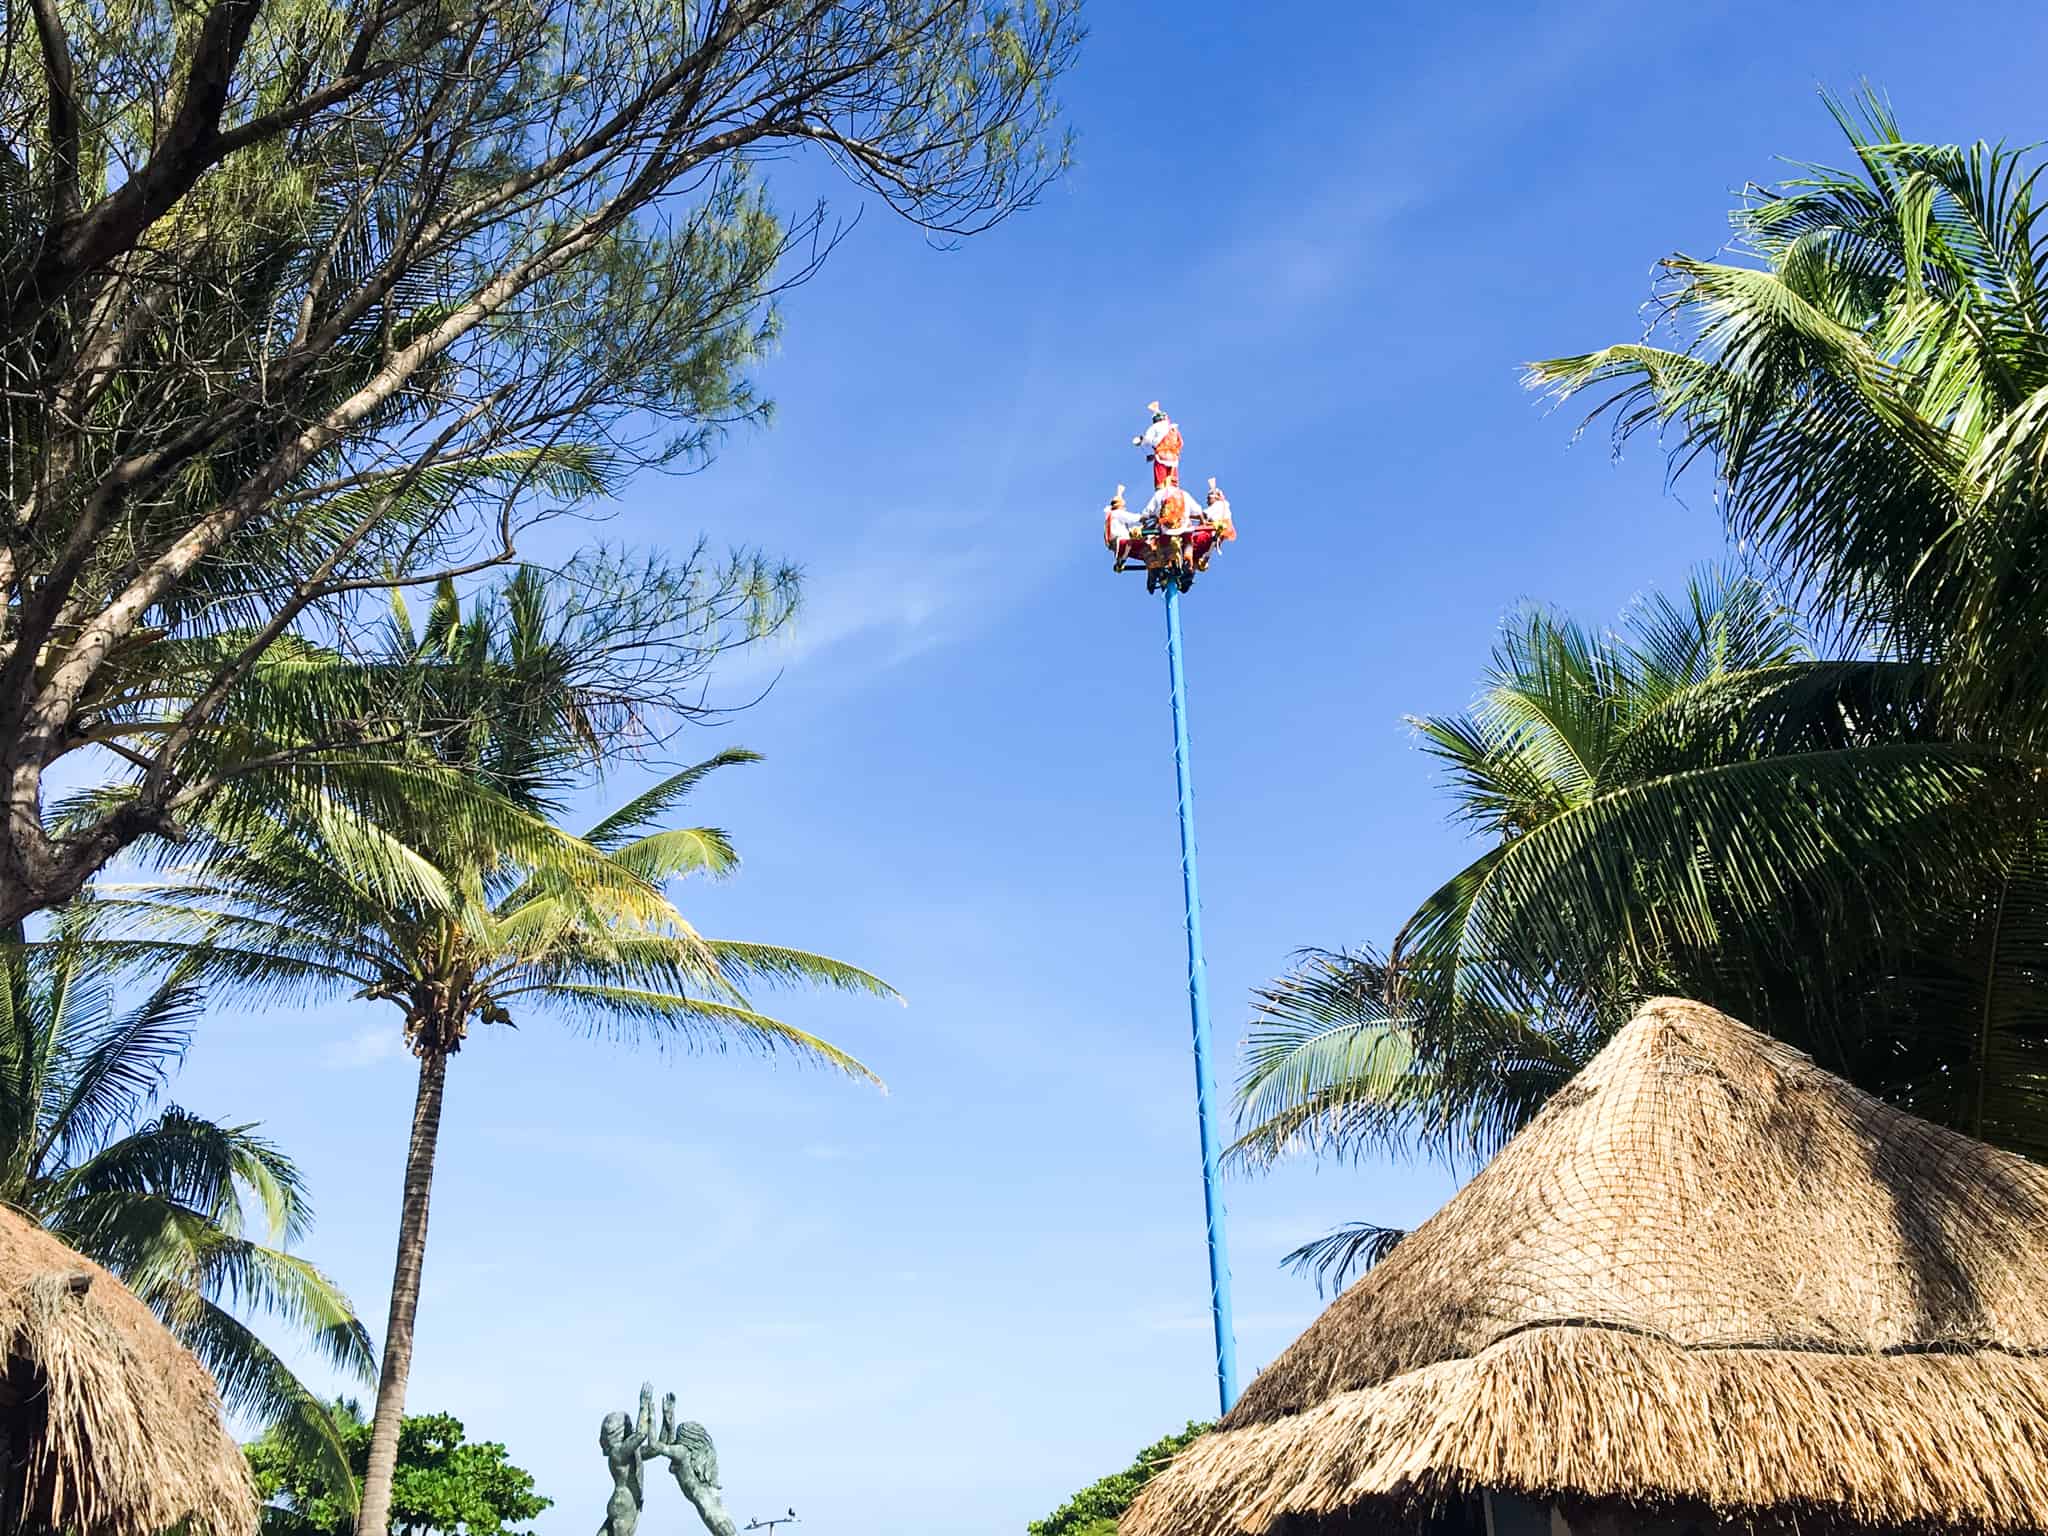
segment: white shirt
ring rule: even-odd
[[[1158,446],[1176,425],[1169,419],[1161,419],[1151,423],[1140,439],[1140,446],[1149,452],[1157,450]]]
[[[1183,530],[1194,525],[1200,511],[1200,503],[1180,487],[1168,485],[1157,489],[1144,508],[1143,516],[1148,519],[1161,517],[1173,497],[1185,497],[1186,518],[1182,525]]]
[[[1106,506],[1104,510],[1108,525],[1115,530],[1118,536],[1126,536],[1139,522],[1139,514],[1132,512],[1127,503],[1121,507],[1113,505]]]

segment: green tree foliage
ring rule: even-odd
[[[1731,534],[1764,554],[1821,613],[1911,674],[1927,732],[1950,740],[1992,791],[1963,804],[1971,831],[1958,838],[1958,817],[1932,805],[1887,839],[1883,915],[1895,928],[1944,937],[1948,961],[1906,967],[1899,986],[1925,999],[1919,1020],[1929,1031],[1975,1038],[1974,1069],[1925,1086],[1941,1118],[2040,1156],[2038,1040],[2048,1029],[2041,984],[2048,961],[2048,832],[2048,592],[2038,575],[2048,538],[2048,301],[2038,277],[2047,228],[2033,198],[2045,164],[2039,152],[1990,144],[1936,145],[1906,139],[1885,102],[1869,93],[1856,105],[1828,101],[1854,156],[1851,170],[1814,166],[1779,187],[1754,192],[1734,213],[1736,259],[1711,263],[1676,254],[1665,263],[1663,336],[1534,366],[1531,379],[1571,398],[1592,391],[1623,441],[1646,429],[1675,445],[1675,470],[1698,458],[1713,467]],[[1868,797],[1883,802],[1892,788],[1879,776]]]
[[[1676,470],[1699,458],[1713,467],[1731,534],[1768,555],[1826,613],[1877,634],[1889,653],[1941,660],[1946,692],[1983,730],[2002,735],[2048,723],[2048,591],[2038,579],[2038,555],[2048,536],[2048,302],[2038,263],[2048,228],[2033,200],[2045,164],[2039,152],[1989,144],[1937,146],[1906,139],[1883,99],[1868,94],[1854,106],[1827,101],[1857,162],[1851,171],[1816,165],[1781,186],[1755,190],[1733,214],[1735,261],[1668,256],[1660,308],[1672,346],[1631,343],[1532,365],[1530,379],[1567,399],[1595,391],[1621,442],[1646,429],[1674,445]]]
[[[2048,980],[2040,971],[2048,913],[2040,821],[2008,841],[2029,786],[2022,757],[1979,745],[1947,706],[1939,667],[1872,656],[1818,657],[1797,618],[1752,576],[1702,573],[1681,600],[1649,598],[1606,634],[1538,609],[1510,620],[1476,706],[1462,715],[1415,722],[1445,770],[1459,818],[1481,831],[1485,850],[1426,900],[1387,954],[1311,952],[1260,995],[1238,1093],[1243,1133],[1232,1155],[1255,1167],[1297,1150],[1340,1158],[1412,1148],[1468,1166],[1493,1155],[1599,1048],[1645,994],[1674,991],[1719,1005],[1796,1044],[1872,1092],[1928,1117],[2035,1156],[2048,1152]],[[1302,1247],[1289,1260],[1336,1281],[1386,1254],[1399,1236],[1360,1223]]]
[[[1117,1519],[1125,1512],[1146,1484],[1163,1470],[1170,1460],[1213,1426],[1191,1421],[1183,1431],[1165,1436],[1138,1453],[1131,1466],[1085,1487],[1043,1520],[1028,1523],[1027,1536],[1114,1536]]]
[[[387,1006],[420,1067],[362,1517],[363,1536],[383,1536],[412,1345],[446,1070],[475,1028],[546,1016],[583,1032],[670,1046],[781,1052],[875,1082],[867,1067],[825,1041],[756,1009],[749,988],[783,985],[821,986],[894,997],[892,989],[862,970],[797,948],[704,937],[673,904],[668,887],[686,875],[727,876],[738,857],[721,829],[668,825],[673,813],[711,773],[754,759],[734,750],[673,774],[579,835],[554,826],[545,813],[595,751],[593,721],[574,686],[574,655],[589,639],[572,606],[565,630],[543,583],[521,577],[479,600],[467,617],[448,586],[421,628],[395,603],[385,641],[394,666],[434,678],[413,695],[423,713],[405,738],[411,754],[476,782],[469,798],[393,797],[369,816],[326,795],[260,806],[260,813],[215,822],[201,871],[106,894],[98,907],[119,930],[101,948],[131,963],[165,966],[270,1005],[349,997]],[[474,700],[473,712],[450,714],[449,700]]]
[[[516,837],[516,820],[502,816],[508,801],[554,809],[579,775],[599,771],[607,757],[659,744],[671,728],[715,715],[701,703],[704,674],[721,655],[771,634],[793,613],[799,596],[796,572],[744,554],[716,560],[701,547],[679,556],[630,556],[600,548],[574,558],[549,576],[527,566],[478,595],[484,609],[465,619],[452,580],[439,584],[419,634],[402,595],[390,595],[385,616],[322,645],[291,635],[269,646],[231,693],[219,727],[193,742],[187,762],[209,786],[203,813],[182,824],[176,855],[187,872],[202,868],[210,851],[233,845],[237,830],[320,800],[358,819],[403,816],[424,804]],[[119,673],[121,697],[107,701],[93,740],[120,759],[176,728],[182,682],[195,682],[246,637],[233,634],[196,640],[158,634]],[[57,831],[105,824],[136,799],[134,782],[117,778],[71,794],[53,807]],[[243,774],[251,759],[266,756],[277,770]]]
[[[765,414],[749,373],[775,335],[774,295],[813,272],[837,235],[822,209],[781,219],[760,176],[779,159],[810,151],[868,195],[945,238],[976,232],[1028,204],[1065,160],[1050,89],[1079,46],[1078,0],[749,0],[677,6],[668,0],[335,0],[117,0],[84,8],[40,0],[8,11],[0,81],[0,355],[9,379],[0,564],[0,923],[61,903],[136,839],[179,835],[220,785],[353,744],[350,716],[273,740],[215,743],[238,689],[285,638],[329,639],[360,624],[365,592],[508,563],[534,521],[581,509],[637,467],[700,462],[727,429]],[[45,821],[44,778],[53,763],[102,741],[122,706],[141,697],[170,718],[161,730],[120,743],[130,793],[97,815]],[[152,684],[141,669],[168,640],[183,663]]]
[[[296,1166],[252,1125],[226,1125],[156,1101],[189,1040],[202,1001],[189,977],[178,973],[126,1008],[84,941],[80,912],[61,914],[54,937],[44,944],[8,946],[0,964],[0,1200],[118,1275],[210,1369],[230,1410],[273,1424],[310,1462],[335,1468],[340,1454],[323,1409],[259,1333],[253,1320],[269,1320],[337,1369],[366,1378],[374,1364],[367,1335],[343,1292],[320,1270],[288,1249],[311,1227],[312,1211]]]
[[[391,1526],[405,1536],[525,1536],[519,1529],[553,1505],[536,1492],[531,1474],[512,1464],[502,1443],[466,1441],[463,1422],[447,1414],[407,1416],[402,1422],[392,1496]],[[346,1459],[348,1478],[338,1478],[329,1462],[310,1460],[291,1438],[268,1433],[244,1448],[262,1502],[263,1536],[347,1536],[354,1526],[360,1484],[369,1454],[371,1427],[355,1402],[346,1400],[324,1407]]]
[[[1817,655],[1778,606],[1725,591],[1606,639],[1540,614],[1512,624],[1476,710],[1421,724],[1466,817],[1491,846],[1425,902],[1386,955],[1311,955],[1264,996],[1243,1088],[1247,1159],[1298,1148],[1340,1155],[1404,1142],[1481,1158],[1525,1120],[1646,989],[1681,990],[1734,1009],[1902,1106],[2038,1158],[2048,1147],[2048,589],[2038,577],[2048,526],[2048,303],[2039,280],[2038,153],[1909,141],[1879,98],[1830,103],[1855,167],[1817,167],[1742,200],[1729,259],[1667,258],[1658,335],[1532,366],[1530,380],[1568,399],[1592,392],[1622,442],[1648,430],[1674,447],[1673,473],[1706,463],[1730,530],[1834,637]]]

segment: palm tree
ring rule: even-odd
[[[1999,1123],[1994,1076],[2020,1079],[2035,1093],[2032,1059],[2000,1060],[1998,1042],[2043,1025],[2028,999],[2048,964],[2048,926],[2040,921],[2048,744],[2048,592],[2039,575],[2048,536],[2048,306],[2040,269],[2048,227],[2033,199],[2044,166],[2038,154],[1991,144],[1933,145],[1906,140],[1886,102],[1867,91],[1855,105],[1826,100],[1855,157],[1850,171],[1815,165],[1780,187],[1754,190],[1734,213],[1736,260],[1667,259],[1663,312],[1675,345],[1629,344],[1532,365],[1530,380],[1568,399],[1592,390],[1623,440],[1649,428],[1673,440],[1675,469],[1702,458],[1712,466],[1731,535],[1764,554],[1822,614],[1871,638],[1879,656],[1925,667],[1924,688],[1949,739],[2001,761],[1990,857],[1951,865],[1946,847],[1925,847],[1911,817],[1891,841],[1891,858],[1936,878],[1908,881],[1887,916],[1950,931],[1960,962],[1912,978],[1933,1027],[1976,1027],[1979,1067],[1962,1125],[2012,1145],[2017,1129]]]
[[[1648,987],[1666,986],[1736,1006],[1897,1103],[2033,1156],[2048,1155],[2048,645],[2048,589],[2037,576],[2048,519],[2048,299],[2041,288],[2042,216],[2033,201],[2040,162],[1997,145],[1937,146],[1906,141],[1883,101],[1867,95],[1856,110],[1829,99],[1858,168],[1819,168],[1744,198],[1731,261],[1668,257],[1660,313],[1677,344],[1629,343],[1531,365],[1529,379],[1566,399],[1593,391],[1621,441],[1651,430],[1673,443],[1674,472],[1708,461],[1728,525],[1840,639],[1828,661],[1781,635],[1739,665],[1690,674],[1665,662],[1714,655],[1704,622],[1678,627],[1664,642],[1612,645],[1562,624],[1526,623],[1508,640],[1478,709],[1423,727],[1490,848],[1427,901],[1398,938],[1380,992],[1393,1019],[1364,1011],[1325,1039],[1289,1011],[1323,987],[1312,962],[1274,984],[1260,1013],[1269,1038],[1247,1071],[1247,1106],[1304,1112],[1328,1143],[1383,1143],[1388,1129],[1458,1122],[1459,1092],[1497,1093],[1459,1072],[1503,1017],[1569,1040]],[[1358,1073],[1348,1030],[1399,1036],[1409,1069]],[[1331,961],[1371,991],[1370,966]],[[1244,1154],[1272,1155],[1273,1134]]]
[[[395,601],[387,644],[395,664],[419,670],[409,744],[428,770],[462,774],[465,792],[410,797],[309,794],[243,806],[231,790],[214,802],[213,837],[198,865],[173,879],[106,892],[98,905],[123,926],[102,948],[127,963],[170,964],[268,1003],[348,996],[392,1005],[421,1068],[406,1162],[397,1255],[359,1530],[383,1536],[409,1369],[446,1070],[473,1027],[535,1012],[620,1039],[784,1051],[875,1082],[867,1068],[829,1043],[755,1009],[745,989],[756,984],[821,985],[891,997],[894,991],[864,971],[803,950],[702,937],[664,894],[669,882],[691,874],[728,875],[738,860],[722,831],[660,825],[710,773],[754,758],[732,750],[670,776],[578,837],[553,825],[545,814],[611,729],[604,690],[582,687],[579,661],[590,632],[574,609],[551,609],[542,579],[524,572],[462,616],[454,591],[444,588],[421,630]]]
[[[175,974],[131,1007],[121,1008],[110,978],[96,970],[79,912],[61,912],[51,937],[35,946],[14,942],[0,960],[0,1200],[118,1275],[212,1372],[229,1411],[262,1421],[329,1468],[347,1465],[328,1413],[247,1320],[252,1313],[273,1318],[330,1365],[366,1380],[375,1366],[368,1336],[345,1295],[324,1273],[285,1247],[303,1237],[313,1216],[297,1167],[251,1125],[224,1125],[171,1105],[151,1109],[189,1040],[201,996],[188,977]]]
[[[1260,994],[1240,1088],[1239,1162],[1259,1167],[1293,1151],[1344,1157],[1418,1148],[1459,1166],[1489,1158],[1600,1046],[1644,994],[1679,991],[1739,1012],[1896,1103],[2030,1155],[2048,1154],[2048,986],[2039,963],[2048,926],[2048,821],[2036,818],[2025,841],[2003,841],[2025,772],[1959,738],[1946,717],[1939,669],[1860,656],[1821,660],[1796,617],[1753,576],[1701,572],[1680,601],[1649,598],[1604,636],[1540,609],[1510,619],[1475,707],[1415,724],[1448,773],[1457,813],[1488,845],[1405,923],[1389,954],[1311,952]],[[1383,1230],[1363,1223],[1300,1248],[1290,1259],[1327,1276],[1387,1250]]]
[[[826,1041],[755,1009],[744,988],[755,983],[802,983],[893,996],[891,989],[864,971],[799,949],[702,937],[661,892],[667,882],[689,874],[723,875],[737,864],[731,845],[718,829],[658,826],[708,773],[751,756],[730,751],[673,775],[575,838],[560,832],[511,851],[475,837],[459,822],[391,830],[310,815],[278,822],[215,859],[203,879],[136,888],[113,899],[148,949],[273,1003],[348,996],[391,1004],[420,1067],[362,1519],[364,1530],[380,1530],[387,1516],[395,1442],[384,1433],[402,1420],[447,1069],[474,1027],[536,1013],[615,1038],[788,1052],[874,1082],[868,1068]],[[384,878],[394,841],[418,862],[402,883]],[[377,858],[360,856],[365,837],[379,842]]]
[[[1734,214],[1736,261],[1667,257],[1662,312],[1679,345],[1627,344],[1531,365],[1529,379],[1565,398],[1603,389],[1620,439],[1648,429],[1673,436],[1678,467],[1704,456],[1713,465],[1731,533],[1776,560],[1822,611],[1881,632],[1893,654],[1941,658],[1950,693],[1996,735],[2048,725],[2048,591],[2038,579],[2038,553],[2048,538],[2048,306],[2041,268],[2048,227],[2033,200],[2042,162],[1999,145],[1941,146],[1906,141],[1886,103],[1867,93],[1855,108],[1827,99],[1858,163],[1854,172],[1816,166],[1781,187],[1754,190]]]
[[[1864,655],[1818,658],[1796,616],[1753,576],[1704,572],[1680,600],[1646,599],[1607,637],[1537,610],[1510,622],[1476,706],[1464,715],[1415,722],[1446,770],[1463,820],[1479,829],[1491,846],[1425,901],[1395,939],[1392,966],[1461,1021],[1476,1007],[1523,1016],[1540,984],[1542,1017],[1619,1017],[1648,991],[1677,990],[1732,1009],[1815,1053],[1874,1092],[2027,1150],[2048,1150],[2047,1106],[2029,1077],[2005,1080],[2003,1098],[1980,1091],[1996,1071],[1977,1015],[1916,1005],[1941,981],[1954,1002],[1953,958],[1974,949],[1979,916],[2004,899],[1998,952],[1974,969],[1990,1018],[2024,1033],[2042,1018],[2032,973],[2011,968],[2042,878],[2010,835],[2022,811],[2038,833],[2041,807],[2024,762],[1968,738],[1943,706],[1943,669]]]

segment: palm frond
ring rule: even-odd
[[[864,970],[826,956],[788,947],[730,940],[710,940],[710,951],[721,975],[736,989],[757,983],[783,987],[821,987],[870,995],[902,1002],[902,996],[886,982]]]
[[[736,870],[739,858],[728,836],[718,828],[673,828],[630,840],[609,851],[611,859],[653,885],[699,872],[718,879]]]
[[[760,755],[744,748],[731,748],[673,774],[601,820],[584,835],[587,843],[611,853],[680,806],[710,774],[721,768],[759,762]]]
[[[162,1089],[187,1048],[202,1007],[203,994],[185,974],[176,971],[130,1010],[106,1013],[63,1038],[54,1063],[57,1089],[33,1164],[40,1169],[53,1157],[66,1166],[105,1142],[117,1126],[133,1122]]]
[[[649,1038],[658,1043],[677,1043],[689,1049],[721,1053],[736,1046],[763,1055],[787,1053],[884,1087],[880,1078],[857,1059],[813,1034],[747,1008],[690,997],[626,987],[565,983],[548,987],[543,994],[586,1028],[627,1039]]]
[[[1355,1275],[1364,1273],[1384,1261],[1407,1235],[1406,1231],[1363,1222],[1345,1224],[1289,1252],[1282,1260],[1282,1267],[1315,1278],[1318,1296],[1339,1293]]]
[[[224,1406],[233,1414],[278,1429],[305,1453],[316,1459],[339,1496],[352,1503],[356,1484],[347,1450],[336,1431],[328,1408],[248,1326],[226,1309],[199,1297],[172,1309],[179,1320],[175,1329],[182,1343],[200,1359],[218,1384]]]

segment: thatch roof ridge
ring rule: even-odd
[[[245,1459],[224,1424],[213,1378],[120,1281],[9,1207],[0,1210],[0,1394],[28,1389],[24,1402],[0,1404],[0,1423],[29,1423],[23,1504],[33,1524],[106,1536],[153,1536],[182,1524],[203,1536],[254,1536],[257,1506]]]
[[[1405,1519],[1419,1506],[1482,1488],[1757,1512],[1783,1508],[1859,1524],[2033,1531],[2048,1503],[2048,1171],[1878,1103],[1791,1049],[1697,1003],[1654,999],[1488,1168],[1342,1296],[1255,1381],[1235,1411],[1151,1485],[1121,1527],[1130,1536],[1202,1536],[1265,1531],[1278,1516],[1376,1511]]]

